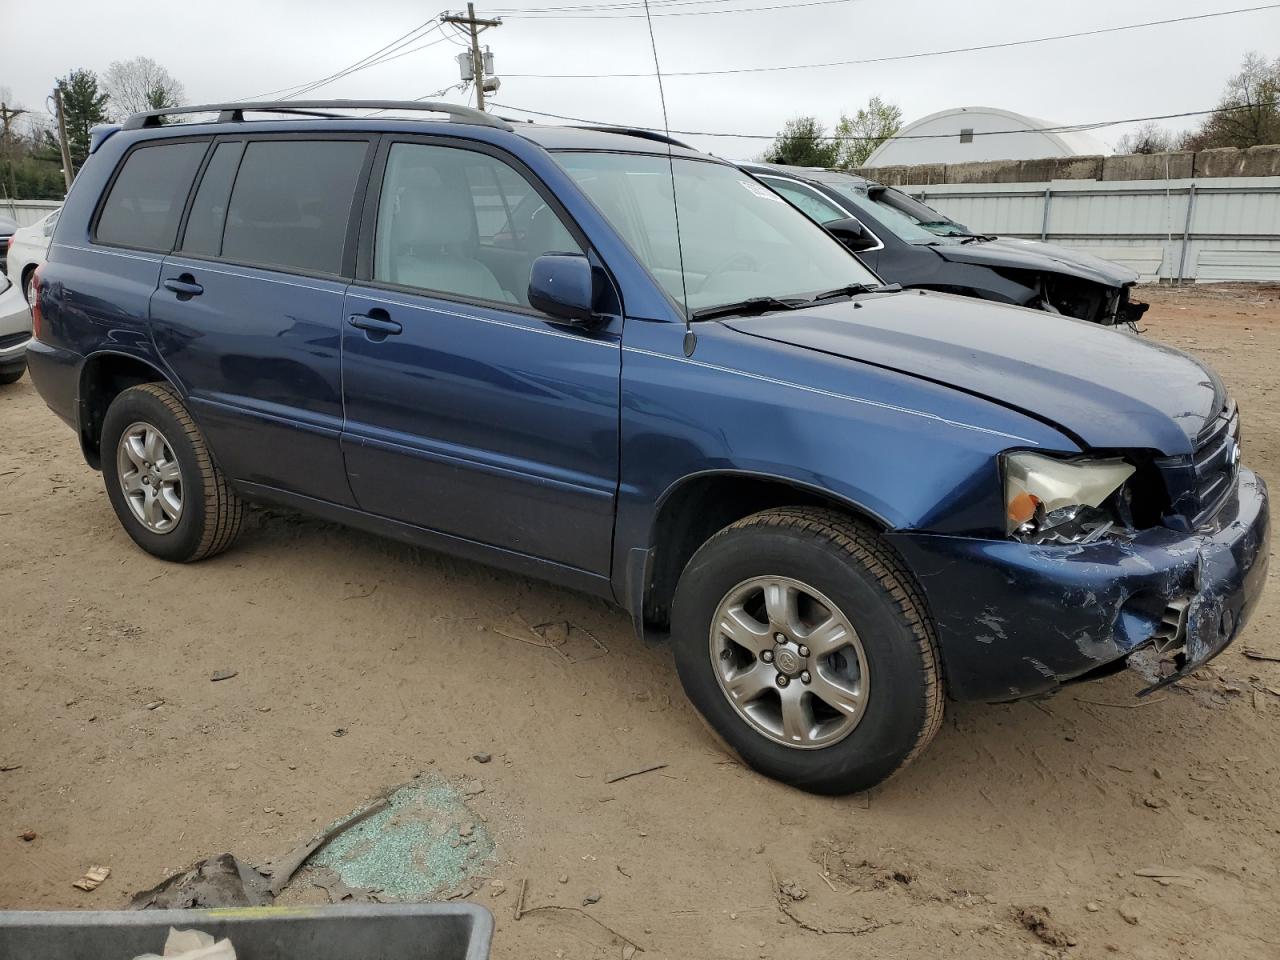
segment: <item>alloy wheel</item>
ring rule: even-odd
[[[770,576],[751,578],[733,587],[721,600],[712,621],[708,648],[721,689],[737,713],[755,730],[775,742],[800,750],[827,747],[847,737],[857,726],[865,711],[869,689],[869,673],[864,648],[849,619],[835,604],[813,587],[793,578]]]
[[[132,424],[121,434],[117,450],[117,472],[123,493],[133,515],[150,532],[163,535],[173,530],[181,519],[183,507],[183,484],[180,466],[167,439],[154,425],[139,421]]]

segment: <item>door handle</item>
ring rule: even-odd
[[[375,310],[368,314],[353,314],[348,317],[348,323],[354,327],[364,330],[372,334],[379,334],[383,336],[400,334],[403,329],[402,323],[392,320],[383,310]]]
[[[177,278],[166,278],[163,282],[164,288],[177,294],[181,297],[190,297],[197,296],[203,293],[203,287],[189,274],[183,274]]]

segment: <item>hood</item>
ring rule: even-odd
[[[1188,454],[1207,419],[1221,408],[1225,394],[1217,377],[1186,354],[1127,333],[1048,313],[945,294],[908,292],[869,296],[792,311],[721,321],[741,333],[871,364],[947,385],[1000,403],[1058,427],[1093,448],[1154,449],[1166,455]]]
[[[1116,287],[1137,282],[1139,275],[1131,269],[1091,255],[1082,251],[1038,241],[999,237],[991,240],[978,240],[966,243],[948,243],[930,247],[941,257],[951,262],[972,264],[997,268],[1011,268],[1063,274],[1093,281],[1112,287]]]

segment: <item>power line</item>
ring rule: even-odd
[[[312,90],[357,70],[363,69],[363,65],[373,66],[368,61],[399,48],[423,35],[432,24],[436,23],[437,18],[433,17],[370,54],[345,68],[318,79],[288,86],[264,93],[242,98],[244,100],[258,100],[267,99],[287,91],[293,91],[288,97],[293,97],[305,90]]]
[[[1046,127],[1031,127],[994,131],[973,131],[973,137],[1034,133],[1080,132],[1137,122],[1177,119],[1243,110],[1276,107],[1280,106],[1280,100],[1270,102],[1249,104],[1167,114]],[[693,136],[764,140],[775,140],[779,134],[757,134],[673,129],[666,131],[660,128],[589,119],[527,109],[512,105],[493,103],[494,108],[579,123],[597,127],[612,127]],[[797,138],[830,141],[877,141],[885,139],[907,140],[928,139],[953,139],[957,133],[907,134],[888,138],[859,135],[826,135]]]
[[[1205,20],[1280,8],[1280,2],[1264,5],[1102,28],[1034,38],[938,50],[869,58],[810,63],[716,69],[709,70],[663,71],[665,76],[705,76],[801,70],[873,64],[1016,47],[1048,42],[1102,35],[1160,26]],[[506,73],[507,78],[562,79],[649,78],[654,75],[648,72],[628,73],[588,73],[568,74]]]
[[[802,0],[802,2],[770,4],[762,6],[652,13],[651,17],[672,17],[705,16],[729,14],[753,13],[861,2],[863,0]],[[581,20],[644,19],[645,13],[607,12],[611,10],[627,10],[631,7],[603,7],[601,13],[503,13],[504,17],[528,20],[556,20],[560,19]],[[684,6],[684,3],[674,3],[669,6]],[[708,2],[726,2],[726,0],[708,0]]]
[[[407,50],[403,49],[411,43],[425,38],[433,32],[440,32],[442,26],[433,18],[403,37],[383,48],[383,52],[377,52],[329,76],[306,86],[302,89],[286,95],[286,99],[294,98],[313,91],[355,73],[399,58],[442,42],[444,36]]]
[[[643,10],[644,6],[642,0],[618,0],[618,2],[572,4],[538,7],[512,8],[498,8],[493,12],[505,15],[529,15],[549,13],[574,13],[596,11],[606,12],[628,10]],[[740,0],[652,0],[650,6],[656,9],[663,8],[735,3]]]

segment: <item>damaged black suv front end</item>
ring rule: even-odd
[[[995,541],[914,533],[895,536],[895,543],[925,585],[942,636],[951,693],[961,699],[1000,701],[1052,692],[1062,684],[1132,665],[1149,679],[1143,695],[1183,677],[1221,652],[1239,633],[1257,605],[1267,573],[1269,550],[1269,502],[1265,481],[1240,464],[1239,413],[1228,399],[1198,432],[1191,454],[1167,457],[1139,453],[1059,460],[1017,451],[1004,456],[1008,541]],[[1054,496],[1072,487],[1072,470],[1093,471],[1068,499],[1082,502],[1061,505]],[[943,575],[959,561],[967,572],[964,578]]]

